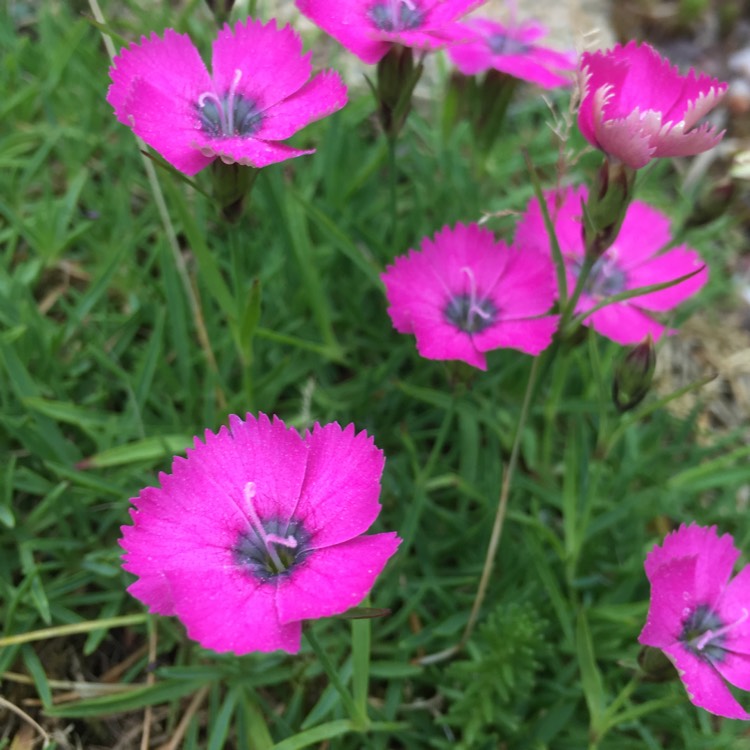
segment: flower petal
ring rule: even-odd
[[[638,638],[639,643],[663,649],[677,643],[683,629],[683,622],[693,609],[703,601],[696,599],[694,589],[697,561],[695,555],[668,559],[648,576],[651,583],[651,600],[646,622]]]
[[[180,569],[166,573],[175,594],[175,612],[186,626],[188,636],[206,648],[219,652],[231,652],[239,655],[255,651],[268,652],[278,650],[297,653],[300,647],[301,627],[299,622],[280,622],[276,604],[277,586],[273,583],[259,583],[241,569],[221,571],[208,570],[199,575],[195,570]]]
[[[628,285],[631,289],[665,282],[698,271],[695,275],[671,287],[634,298],[634,303],[647,310],[656,311],[668,311],[699,291],[708,280],[708,271],[702,259],[696,251],[680,246],[648,260],[628,271]]]
[[[177,169],[188,175],[193,175],[210,164],[215,158],[201,153],[197,146],[199,134],[196,128],[197,123],[192,103],[188,100],[168,96],[157,89],[147,80],[139,79],[134,82],[131,88],[130,97],[125,103],[123,111],[129,112],[129,124],[135,134],[148,144]]]
[[[716,608],[723,622],[729,627],[724,636],[724,647],[732,652],[745,655],[750,655],[750,565],[743,568],[726,586]],[[734,684],[739,684],[736,680],[728,678]],[[750,686],[744,688],[750,690]],[[746,673],[750,675],[750,670]]]
[[[363,431],[357,434],[352,423],[343,430],[336,422],[322,426],[316,424],[311,432],[306,434],[308,449],[307,469],[294,514],[294,519],[302,521],[306,532],[311,535],[310,547],[317,549],[345,542],[369,529],[381,509],[379,497],[384,458],[382,451],[376,447],[372,438]]]
[[[280,621],[286,623],[339,614],[359,604],[366,596],[388,560],[395,552],[401,541],[394,533],[383,533],[369,536],[362,536],[343,543],[317,550],[287,579],[279,583],[278,600],[278,610]]]
[[[637,344],[650,334],[655,340],[659,339],[664,330],[664,326],[641,311],[634,305],[626,301],[610,304],[586,317],[583,321],[584,325],[591,327],[600,334],[622,345]],[[587,300],[582,298],[576,308],[576,313],[583,313],[593,305],[593,301],[589,297],[587,305]]]
[[[200,145],[201,152],[212,155],[212,159],[218,157],[227,164],[235,163],[256,168],[260,168],[292,158],[314,153],[316,149],[299,150],[280,143],[258,139],[253,137],[238,137],[217,139],[209,138],[201,133],[197,133],[196,140]]]
[[[264,25],[261,21],[248,18],[245,23],[238,21],[233,28],[225,23],[213,45],[212,70],[216,94],[222,96],[232,88],[238,70],[242,72],[237,87],[237,92],[252,101],[262,111],[292,95],[305,85],[311,74],[310,52],[303,56],[302,39],[289,25],[278,30],[275,19]]]
[[[536,319],[532,318],[520,320],[501,320],[496,324],[479,333],[472,334],[473,344],[480,353],[500,348],[513,348],[532,355],[537,355],[549,346],[557,329],[560,316],[554,315]]]
[[[674,559],[695,556],[697,560],[696,575],[694,587],[696,600],[701,603],[708,604],[713,610],[730,577],[735,563],[740,554],[734,545],[731,534],[718,535],[716,527],[703,527],[693,524],[687,526],[683,524],[677,529],[666,536],[661,546],[655,546],[645,560],[645,571],[650,581],[656,575],[660,568]]]
[[[179,109],[194,107],[200,94],[211,89],[211,78],[197,50],[187,35],[178,33],[171,29],[165,29],[163,40],[155,33],[148,37],[142,37],[140,42],[122,50],[113,60],[113,65],[109,71],[112,82],[107,95],[107,100],[113,107],[118,118],[123,124],[130,125],[131,106],[133,102],[132,86],[139,80],[148,81],[152,90],[159,92],[165,100],[174,100],[181,103]]]
[[[338,73],[334,71],[324,71],[306,84],[294,94],[264,111],[261,125],[254,138],[277,141],[288,138],[311,122],[326,116],[341,109],[347,103],[347,89]]]
[[[677,644],[664,650],[667,655],[671,657],[680,673],[681,678],[685,686],[691,701],[695,705],[700,707],[714,714],[734,719],[749,719],[750,715],[740,705],[733,696],[719,674],[710,663],[695,656],[686,650],[681,645]]]

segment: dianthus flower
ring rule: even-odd
[[[735,577],[731,578],[734,566],[740,554],[729,534],[718,536],[716,527],[706,528],[695,525],[683,526],[666,536],[663,545],[654,547],[645,560],[645,570],[651,585],[651,603],[646,623],[638,639],[640,643],[661,649],[675,665],[693,703],[717,715],[737,719],[749,719],[750,715],[740,705],[727,687],[726,682],[745,690],[750,690],[750,565],[744,567]]]
[[[381,60],[394,44],[420,49],[433,49],[443,47],[449,42],[465,37],[465,32],[454,21],[487,0],[296,0],[296,5],[303,14],[366,63],[373,64]]]
[[[727,90],[727,84],[705,75],[697,75],[692,68],[686,76],[680,76],[677,68],[648,45],[632,41],[624,46],[618,44],[611,50],[582,53],[580,65],[581,104],[578,115],[578,125],[583,135],[592,145],[635,170],[644,166],[653,158],[694,155],[714,147],[724,135],[708,123],[696,126],[700,119],[716,106]]]
[[[127,589],[154,613],[177,616],[185,625],[189,636],[208,649],[239,654],[282,649],[294,654],[299,650],[302,620],[339,614],[361,602],[400,542],[394,532],[362,536],[379,514],[379,483],[384,461],[383,454],[363,431],[356,435],[353,424],[343,429],[336,423],[316,426],[302,436],[276,418],[248,415],[244,421],[235,415],[217,434],[207,431],[185,458],[175,457],[171,474],[160,474],[161,488],[146,487],[134,500],[133,526],[123,527],[124,568],[140,578]]]
[[[639,343],[649,334],[657,340],[665,328],[650,313],[670,310],[695,293],[707,282],[708,273],[698,252],[683,245],[660,252],[671,240],[668,217],[641,201],[634,201],[628,208],[618,235],[614,242],[595,262],[576,307],[575,313],[585,313],[606,298],[625,291],[666,282],[698,270],[695,275],[671,287],[607,305],[584,319],[583,323],[605,336],[623,345]],[[582,203],[588,195],[585,187],[570,188],[561,197],[553,192],[547,194],[547,205],[566,265],[568,290],[573,290],[584,261],[585,250],[582,234]],[[533,198],[518,226],[514,243],[520,247],[528,247],[551,253],[549,237],[546,231],[539,203]]]
[[[346,89],[337,72],[325,71],[311,79],[310,53],[303,55],[301,38],[289,27],[278,29],[274,20],[266,24],[248,19],[231,27],[224,25],[213,45],[212,74],[208,72],[190,38],[171,29],[165,30],[163,38],[153,34],[119,52],[110,71],[112,82],[107,97],[119,121],[131,127],[133,131],[177,169],[189,175],[197,173],[217,158],[258,168],[314,151],[295,149],[280,143],[311,122],[339,110],[347,102]]]
[[[396,331],[415,334],[418,352],[426,358],[440,360],[462,360],[480,369],[486,369],[485,352],[506,346],[536,355],[549,345],[557,326],[558,316],[544,316],[554,302],[555,290],[553,266],[549,257],[533,251],[520,251],[495,240],[491,232],[474,224],[468,225],[457,224],[455,228],[445,227],[432,239],[424,238],[420,251],[410,250],[408,255],[397,257],[382,276],[389,305],[388,311]]]
[[[551,88],[571,84],[571,78],[563,73],[575,69],[575,61],[572,56],[536,44],[537,40],[547,33],[547,28],[540,23],[532,21],[514,26],[505,26],[492,20],[474,17],[463,23],[471,33],[468,41],[448,48],[448,55],[462,74],[474,75],[493,69],[522,80],[536,84],[544,88]]]

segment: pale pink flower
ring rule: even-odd
[[[226,162],[261,167],[314,151],[295,149],[280,143],[311,122],[339,110],[347,102],[346,89],[337,72],[325,71],[311,79],[310,53],[303,55],[301,38],[288,26],[278,29],[274,20],[266,24],[248,19],[231,27],[224,25],[213,45],[212,70],[210,75],[190,37],[167,28],[162,38],[154,34],[121,51],[110,69],[112,82],[107,97],[119,121],[131,127],[135,133],[180,171],[192,176],[218,158]]]
[[[667,59],[662,57],[648,44],[632,41],[624,46],[618,44],[611,50],[583,53],[580,64],[580,80],[582,100],[578,116],[579,128],[588,142],[635,170],[644,166],[653,158],[694,155],[714,147],[724,134],[708,123],[697,124],[722,99],[728,85],[706,75],[697,75],[692,68],[685,77]]]
[[[352,424],[343,429],[336,423],[316,426],[302,436],[275,417],[247,415],[245,421],[235,416],[216,434],[206,430],[204,442],[197,439],[185,458],[175,457],[171,474],[159,474],[161,488],[146,487],[134,500],[133,526],[123,527],[124,568],[139,578],[127,589],[154,613],[177,616],[186,626],[189,637],[217,652],[299,651],[302,620],[339,614],[360,603],[401,541],[393,532],[362,536],[379,514],[380,479],[384,461],[383,454],[363,431],[357,434]]]
[[[377,63],[394,44],[425,50],[444,47],[448,43],[465,37],[465,30],[458,26],[454,21],[487,0],[296,0],[296,4],[301,12],[350,51],[368,64]]]
[[[731,578],[734,566],[740,555],[729,534],[718,536],[716,527],[705,528],[695,525],[683,526],[666,536],[662,546],[655,546],[646,558],[645,570],[651,585],[651,603],[646,623],[638,639],[640,643],[661,649],[675,665],[693,703],[717,715],[737,719],[750,719],[750,715],[740,705],[727,687],[726,682],[745,690],[750,690],[750,565],[744,567],[735,577]]]
[[[651,314],[670,310],[698,291],[707,282],[708,272],[697,251],[682,245],[661,252],[672,239],[667,217],[646,203],[634,201],[629,206],[617,238],[595,263],[576,307],[575,313],[585,313],[606,298],[625,291],[666,282],[698,270],[694,276],[671,287],[607,305],[584,319],[583,324],[591,327],[599,333],[621,344],[637,344],[649,334],[657,340],[665,328]],[[582,202],[587,199],[586,187],[570,188],[561,196],[552,192],[547,194],[547,204],[567,269],[567,285],[570,293],[575,286],[585,255],[582,233]],[[533,198],[518,225],[515,240],[517,246],[551,253],[550,243],[538,201]]]
[[[549,256],[532,251],[521,251],[496,240],[491,232],[474,224],[469,225],[457,224],[455,228],[445,227],[432,239],[424,238],[420,251],[410,250],[408,255],[397,257],[382,275],[389,304],[388,311],[396,331],[415,334],[418,352],[425,358],[439,360],[462,360],[480,369],[486,369],[486,352],[505,347],[536,355],[549,345],[558,323],[557,316],[545,315],[554,302],[555,288],[553,267]]]
[[[473,17],[462,24],[472,33],[468,41],[451,46],[448,50],[448,55],[461,73],[468,75],[474,75],[493,69],[548,89],[570,84],[573,79],[564,72],[573,70],[576,65],[575,57],[571,54],[562,53],[535,43],[547,33],[547,28],[535,21],[506,26],[492,20]]]

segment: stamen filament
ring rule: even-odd
[[[256,493],[255,482],[248,482],[244,488],[244,497],[251,525],[256,533],[264,543],[265,549],[278,571],[286,570],[286,566],[282,563],[274,546],[275,541],[272,537],[277,536],[267,534],[259,517],[253,503]],[[296,539],[294,545],[286,544],[283,546],[296,547]]]
[[[198,96],[198,103],[201,108],[205,108],[205,102],[208,100],[212,101],[216,106],[218,111],[220,123],[220,127],[222,131],[226,132],[227,122],[225,108],[221,98],[214,93],[209,91],[210,92],[204,92]]]
[[[235,69],[232,83],[229,90],[227,104],[227,128],[225,132],[227,136],[234,136],[234,102],[236,90],[239,82],[242,76],[242,71],[239,69]]]
[[[477,298],[476,281],[471,267],[462,267],[460,270],[468,276],[470,285],[469,298],[469,307],[467,321],[469,327],[473,327],[474,316],[478,316],[484,320],[492,318],[491,314],[484,310],[478,305]]]
[[[743,608],[742,614],[738,620],[732,623],[730,623],[716,630],[707,630],[695,643],[695,647],[699,650],[703,650],[706,645],[710,643],[713,639],[721,636],[735,628],[747,620],[750,615],[747,609]]]

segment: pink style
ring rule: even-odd
[[[643,168],[652,158],[695,155],[714,147],[724,135],[709,123],[698,124],[701,119],[717,105],[726,92],[728,85],[706,75],[698,75],[691,69],[686,76],[681,76],[677,68],[648,45],[632,41],[624,46],[618,45],[610,50],[583,53],[580,65],[581,104],[577,123],[587,142],[633,169]]]
[[[296,0],[296,5],[302,13],[351,52],[368,64],[374,64],[380,61],[394,44],[424,50],[438,49],[466,37],[466,30],[456,24],[456,20],[484,2],[486,0]]]
[[[180,171],[192,176],[217,159],[259,168],[314,151],[295,149],[280,143],[311,122],[341,109],[347,102],[346,89],[339,75],[328,70],[311,79],[310,52],[303,56],[301,39],[289,26],[278,29],[274,20],[266,24],[249,19],[231,28],[226,24],[213,44],[212,71],[210,75],[190,37],[167,28],[162,38],[154,34],[123,50],[115,58],[110,73],[112,81],[107,97],[118,119]]]
[[[573,79],[568,73],[576,68],[576,58],[574,54],[563,53],[537,44],[538,40],[547,34],[547,28],[540,23],[532,21],[512,26],[505,26],[489,19],[471,18],[462,24],[471,32],[469,40],[448,48],[448,55],[460,72],[466,75],[475,75],[493,69],[547,89],[570,85]]]
[[[664,326],[651,315],[670,310],[697,292],[708,280],[708,272],[703,261],[696,251],[683,245],[662,251],[672,240],[668,217],[641,201],[634,201],[629,207],[616,240],[594,264],[575,310],[577,314],[585,313],[607,298],[624,291],[666,282],[697,271],[693,276],[671,287],[608,305],[586,317],[582,322],[601,334],[623,345],[640,343],[649,333],[656,340],[664,333]],[[582,203],[587,199],[587,189],[570,187],[560,196],[552,191],[546,195],[547,205],[566,265],[568,290],[575,287],[585,254],[582,232]],[[551,247],[539,203],[534,199],[530,203],[518,225],[515,240],[516,245],[551,254]]]
[[[732,578],[733,569],[740,555],[729,533],[719,536],[715,527],[706,528],[695,525],[683,526],[666,536],[662,545],[654,547],[645,560],[645,570],[651,585],[651,601],[646,623],[638,639],[642,644],[661,649],[675,665],[693,703],[716,715],[734,719],[750,719],[749,715],[731,693],[726,682],[743,690],[750,690],[750,564]]]
[[[342,429],[337,423],[319,425],[302,435],[276,418],[247,415],[245,421],[233,415],[217,434],[207,431],[203,443],[197,437],[186,458],[175,457],[171,474],[159,474],[161,488],[147,487],[133,501],[132,526],[122,527],[123,568],[139,577],[127,590],[156,614],[176,616],[186,625],[188,636],[210,650],[240,654],[281,649],[294,654],[299,650],[302,621],[339,614],[361,602],[400,543],[395,533],[364,535],[380,513],[380,480],[384,463],[383,453],[364,432],[356,433],[353,424]]]
[[[554,303],[555,293],[554,270],[549,255],[512,248],[495,239],[491,232],[476,225],[457,224],[455,228],[445,227],[432,239],[424,238],[420,251],[410,250],[408,255],[397,257],[382,275],[389,304],[388,312],[397,332],[415,334],[419,354],[427,359],[442,360],[461,360],[482,370],[487,368],[485,352],[500,348],[514,348],[535,356],[548,346],[557,327],[558,317],[546,314]]]

